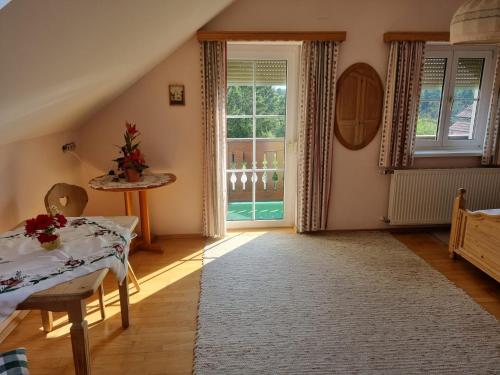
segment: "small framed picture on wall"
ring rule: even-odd
[[[185,105],[185,90],[184,85],[176,84],[170,84],[169,87],[169,101],[170,105]]]

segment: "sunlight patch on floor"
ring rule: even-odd
[[[259,231],[245,232],[231,232],[223,239],[210,243],[205,246],[204,265],[205,265],[235,250],[249,242],[265,234],[267,231],[260,229]]]
[[[129,303],[131,307],[154,295],[163,289],[177,282],[186,277],[190,272],[186,273],[186,262],[199,261],[204,252],[200,250],[173,262],[164,267],[149,273],[138,279],[142,290],[138,293],[133,284],[129,282]],[[113,316],[121,313],[119,294],[117,288],[107,292],[105,289],[106,320]],[[54,329],[45,336],[48,338],[57,338],[62,336],[69,335],[70,325],[68,321],[68,317],[66,314],[56,318],[55,316],[53,322]],[[87,314],[86,319],[90,329],[94,325],[103,322],[101,317],[98,299],[87,301]],[[114,274],[106,276],[114,279]],[[38,330],[43,330],[41,326]]]
[[[277,231],[294,233],[291,228],[272,229],[256,229],[229,232],[226,238],[207,244],[204,249],[193,252],[177,260],[173,260],[163,267],[142,274],[139,280],[141,287],[140,294],[136,291],[135,286],[129,281],[129,302],[131,308],[156,294],[161,290],[174,284],[196,270],[192,268],[192,261],[199,262],[205,253],[204,259],[206,264],[237,249],[249,242],[267,233]],[[115,286],[116,280],[111,272],[107,277],[105,291],[106,321],[102,320],[100,312],[98,299],[94,297],[87,301],[87,314],[86,318],[90,330],[96,325],[105,323],[109,325],[109,319],[121,313],[118,291]],[[53,330],[45,335],[47,339],[54,339],[69,335],[70,325],[66,314],[54,313]],[[43,330],[41,324],[37,328],[39,332]],[[133,319],[132,312],[131,310],[131,319]],[[38,315],[38,312],[33,312]]]

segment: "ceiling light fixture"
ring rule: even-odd
[[[453,16],[450,27],[450,43],[455,44],[500,44],[500,0],[469,0],[460,6]]]

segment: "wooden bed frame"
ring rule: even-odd
[[[457,254],[467,260],[499,282],[500,282],[500,215],[492,215],[485,212],[478,211],[474,212],[465,209],[465,189],[459,189],[453,205],[452,219],[449,246],[450,257],[454,259]]]

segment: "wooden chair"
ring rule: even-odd
[[[63,183],[57,183],[48,191],[44,199],[46,209],[48,213],[54,215],[59,213],[71,217],[76,217],[82,215],[88,201],[88,196],[86,191],[82,187]],[[41,311],[43,327],[46,332],[52,331],[53,322],[52,313],[48,311]],[[100,310],[102,319],[106,319],[105,318],[104,289],[102,283],[99,288],[99,298]],[[138,292],[140,291],[140,286],[136,276],[129,262],[128,267],[128,274]]]
[[[88,196],[86,191],[82,187],[63,183],[57,183],[48,191],[44,199],[47,212],[52,215],[61,214],[72,217],[81,216],[88,202]]]

